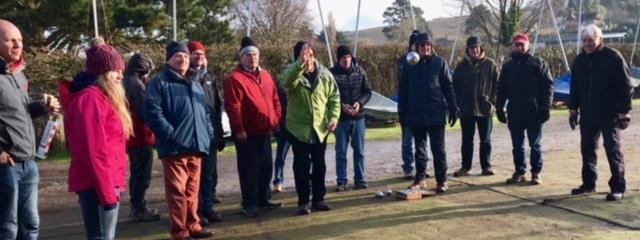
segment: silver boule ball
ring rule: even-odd
[[[385,195],[383,192],[379,191],[376,191],[374,195],[376,199],[382,199]]]
[[[417,64],[420,60],[420,58],[419,54],[413,51],[411,52],[409,52],[406,56],[406,60],[408,64],[413,65]]]

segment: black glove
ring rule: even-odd
[[[456,109],[451,109],[449,112],[449,119],[448,124],[449,122],[450,127],[453,127],[457,121],[458,119],[458,110]]]
[[[496,113],[497,118],[499,122],[507,124],[507,120],[504,110],[497,110]]]
[[[543,110],[543,111],[539,113],[539,117],[540,123],[544,123],[548,121],[550,118],[550,111],[546,110]]]
[[[629,125],[631,120],[629,117],[618,117],[617,122],[617,126],[622,130],[626,129]]]
[[[217,144],[217,148],[218,152],[219,152],[223,151],[226,145],[226,140],[225,142],[223,138],[222,140],[220,140]]]
[[[578,115],[576,112],[575,114],[571,114],[569,118],[569,123],[572,130],[575,130],[575,128],[578,124],[579,126]]]

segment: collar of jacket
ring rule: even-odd
[[[472,66],[476,66],[476,65],[485,61],[486,59],[486,53],[482,49],[480,58],[478,60],[474,60],[470,55],[469,57],[468,50],[464,58],[467,63]]]
[[[528,51],[524,53],[522,53],[512,52],[509,57],[515,61],[522,63],[527,61],[531,56],[531,55]]]
[[[602,52],[604,48],[604,42],[603,42],[598,46],[597,46],[595,50],[593,51],[595,52],[590,53],[586,53],[586,51],[584,51],[584,47],[581,51],[585,53],[588,56],[595,56],[601,53],[602,53]]]
[[[191,68],[188,69],[185,76],[183,76],[172,68],[171,69],[171,65],[165,64],[164,72],[171,80],[183,82],[187,83],[189,81],[195,80],[196,75]]]
[[[23,70],[26,66],[26,63],[24,59],[24,55],[22,55],[19,61],[9,64],[3,59],[5,58],[0,57],[0,74],[14,74],[18,73]]]

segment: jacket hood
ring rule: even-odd
[[[72,94],[73,93],[77,92],[96,83],[97,79],[97,77],[85,71],[80,71],[74,78],[70,86],[69,90]]]
[[[142,53],[136,53],[131,57],[127,66],[125,70],[126,73],[137,73],[146,74],[152,71],[155,67],[154,63],[153,63],[152,59]]]

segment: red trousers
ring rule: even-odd
[[[165,191],[171,222],[171,229],[170,231],[172,239],[184,239],[189,237],[189,233],[201,231],[200,220],[197,213],[198,207],[198,198],[201,167],[201,154],[179,154],[175,155],[167,156],[162,159],[164,171]]]

